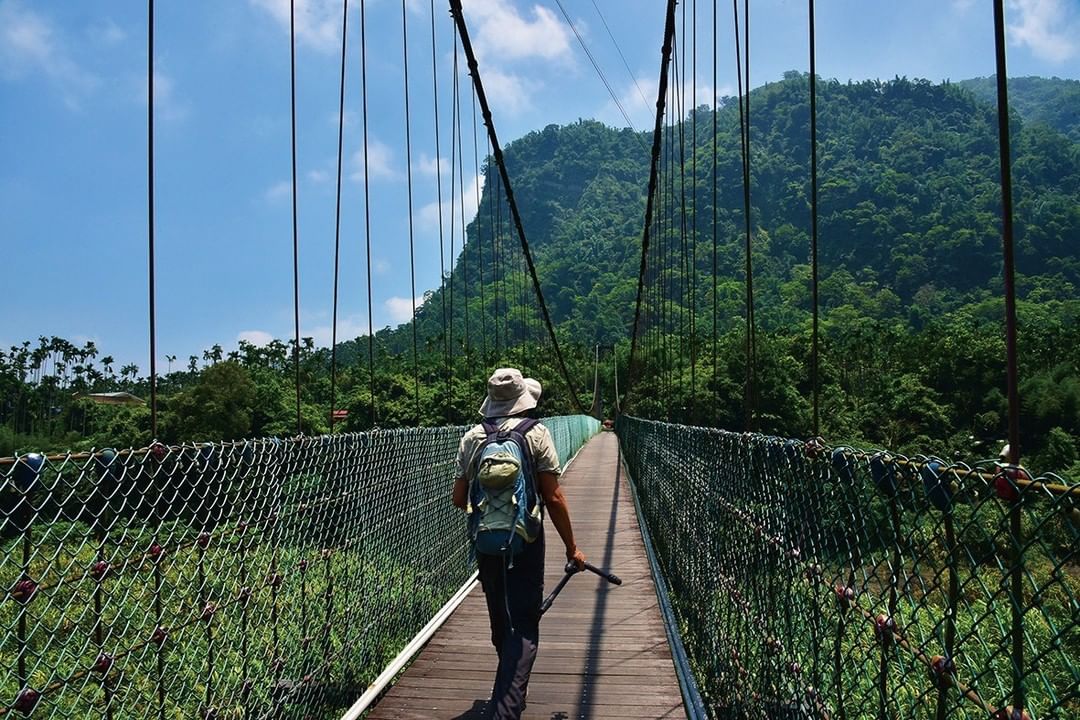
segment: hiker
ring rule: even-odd
[[[567,559],[583,569],[586,557],[575,543],[568,508],[558,482],[560,462],[549,430],[527,414],[536,407],[543,388],[537,380],[523,377],[518,369],[497,369],[488,381],[488,394],[479,411],[485,420],[471,429],[461,439],[458,456],[458,476],[453,489],[453,504],[467,512],[491,626],[491,640],[500,658],[487,716],[499,720],[516,720],[524,710],[529,678],[536,656],[543,587],[545,545],[542,519],[545,509],[564,544]],[[514,503],[511,494],[525,501]],[[514,450],[523,444],[523,454]]]

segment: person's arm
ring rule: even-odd
[[[558,482],[558,476],[551,472],[540,472],[538,475],[540,491],[550,518],[565,546],[567,560],[575,563],[579,570],[584,569],[585,557],[584,553],[576,547],[568,506]]]
[[[465,477],[458,477],[455,481],[453,489],[452,501],[454,506],[462,510],[466,510],[468,491],[468,483]]]

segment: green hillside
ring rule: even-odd
[[[945,84],[899,78],[888,82],[819,82],[819,123],[823,434],[830,440],[965,457],[995,456],[1005,434],[1003,311],[996,110],[982,97],[985,81]],[[665,132],[653,262],[666,257],[649,295],[665,299],[662,319],[648,306],[632,412],[689,423],[742,429],[745,368],[742,181],[737,103],[725,97],[717,114],[704,106]],[[506,160],[544,292],[582,404],[591,402],[594,344],[606,345],[599,373],[605,414],[613,413],[615,367],[625,390],[652,137],[581,121],[530,133],[505,147]],[[450,281],[427,296],[415,319],[418,372],[413,372],[413,324],[381,330],[369,346],[376,374],[368,374],[368,338],[340,343],[333,404],[349,411],[346,428],[462,422],[473,418],[486,375],[497,365],[514,363],[545,382],[544,413],[568,412],[574,405],[548,346],[496,171],[488,165],[484,194]],[[1013,136],[1024,458],[1037,469],[1080,474],[1080,298],[1080,144],[1075,140],[1076,82],[1016,80]],[[804,438],[811,433],[808,78],[793,72],[752,92],[750,121],[758,391],[754,429]],[[99,372],[88,349],[44,338],[0,356],[0,378],[7,401],[0,409],[0,455],[31,446],[141,443],[150,440],[144,409],[111,409],[69,401],[74,391],[119,389],[146,393],[137,368]],[[276,342],[265,348],[213,349],[162,380],[163,438],[195,440],[289,432],[296,427],[289,344]],[[328,349],[301,347],[304,432],[325,432],[331,402]]]
[[[819,83],[821,303],[827,348],[823,370],[830,436],[901,446],[988,452],[1004,433],[1000,210],[996,109],[961,85],[897,79],[887,82]],[[507,163],[554,321],[568,346],[625,342],[632,320],[647,175],[647,155],[632,134],[583,121],[530,134],[506,147]],[[1068,436],[1062,458],[1047,458],[1056,467],[1075,462],[1080,409],[1076,361],[1060,349],[1076,345],[1080,267],[1080,145],[1044,123],[1027,123],[1017,112],[1013,120],[1014,180],[1026,424],[1032,448]],[[761,341],[761,429],[803,436],[809,424],[808,331],[810,320],[807,77],[789,72],[783,80],[754,90],[751,105],[752,182],[756,315]],[[741,338],[744,310],[742,187],[736,102],[726,97],[717,120],[716,289],[721,375],[714,380],[695,367],[696,387],[690,387],[687,349],[639,394],[641,413],[737,428],[743,424]],[[683,164],[665,162],[667,182],[686,181],[687,247],[696,247],[696,284],[677,268],[664,271],[676,319],[664,332],[685,334],[692,307],[699,327],[712,334],[713,116],[705,107],[665,134],[664,158],[677,158],[679,130],[687,142]],[[453,333],[464,346],[464,297],[471,313],[470,346],[492,341],[495,313],[490,285],[494,213],[483,211],[470,228],[470,246],[456,267]],[[441,313],[448,294],[437,290],[421,310],[419,336],[441,338]],[[407,325],[382,337],[389,348],[405,351],[412,332]],[[675,255],[682,251],[683,235],[669,230],[652,239]],[[712,340],[702,332],[695,343],[700,366],[711,368]],[[658,210],[678,232],[680,207],[668,206]],[[505,210],[496,242],[512,244]],[[489,282],[481,311],[479,267]],[[501,191],[489,169],[487,192]],[[679,290],[697,285],[695,301]],[[1051,387],[1060,388],[1060,398],[1045,397]],[[480,207],[489,208],[497,199],[486,195]],[[718,397],[718,409],[699,397]],[[523,281],[510,273],[507,287]]]
[[[1009,100],[1011,109],[1018,113],[1026,122],[1046,124],[1076,142],[1080,142],[1080,80],[1032,77],[1011,78],[1008,83]],[[969,90],[980,99],[992,104],[996,102],[996,78],[988,77],[961,81],[959,85]]]
[[[900,79],[889,82],[819,84],[820,180],[820,231],[825,308],[851,303],[877,317],[899,319],[920,327],[926,318],[1001,294],[998,164],[995,109],[961,86]],[[582,343],[623,339],[631,319],[648,169],[644,146],[626,130],[616,131],[589,120],[563,127],[551,126],[509,144],[505,157],[555,321]],[[782,81],[753,92],[751,127],[755,273],[762,324],[768,328],[790,327],[793,314],[805,309],[805,297],[788,285],[805,275],[809,243],[807,93],[806,77],[792,72]],[[1014,174],[1021,295],[1070,301],[1080,280],[1080,202],[1080,145],[1041,123],[1030,124],[1014,117]],[[718,187],[716,236],[721,284],[742,283],[742,190],[736,105],[728,97],[718,115]],[[687,144],[697,123],[697,183],[688,177],[688,212],[696,214],[698,256],[699,288],[711,273],[712,223],[712,113],[704,107],[692,115],[684,131]],[[458,264],[459,277],[470,267],[469,285],[457,294],[478,295],[481,263],[491,279],[491,214],[483,211],[470,228],[471,247]],[[421,322],[425,336],[437,332],[430,309],[442,299],[437,291]],[[481,208],[488,208],[497,184],[490,171]],[[742,314],[737,304],[722,309],[725,317]],[[690,175],[692,162],[688,147],[684,171]],[[504,212],[502,234],[510,235]]]

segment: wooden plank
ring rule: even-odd
[[[530,683],[526,720],[637,718],[685,718],[680,692],[630,494],[625,479],[617,471],[617,440],[612,433],[601,433],[587,444],[560,483],[570,506],[577,542],[594,565],[610,569],[625,581],[619,588],[587,573],[573,577],[541,623],[538,657]],[[477,587],[367,716],[371,720],[464,720],[480,718],[494,679],[497,658],[490,644],[487,611],[481,588]],[[557,534],[549,524],[544,586],[549,589],[562,578],[565,561]]]

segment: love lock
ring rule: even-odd
[[[834,588],[834,592],[840,604],[842,610],[845,612],[850,608],[850,604],[855,600],[856,594],[853,587],[844,585],[836,585]]]
[[[888,646],[893,642],[896,629],[896,625],[893,618],[882,613],[877,615],[874,622],[875,639],[883,645]]]
[[[11,597],[17,602],[23,605],[28,604],[36,594],[39,586],[33,579],[25,578],[16,582],[11,592]]]
[[[956,671],[955,665],[952,659],[946,656],[936,655],[931,659],[930,672],[930,679],[933,685],[939,689],[944,689],[950,687],[954,684]]]
[[[897,491],[898,484],[897,479],[897,469],[894,458],[886,452],[877,452],[870,460],[871,476],[877,488],[887,497],[894,497]]]
[[[952,508],[954,489],[948,477],[942,477],[946,470],[946,465],[938,459],[930,459],[919,471],[928,499],[934,507],[943,512],[948,511]]]
[[[30,714],[39,702],[41,695],[38,691],[32,688],[27,687],[20,690],[13,705],[14,709],[26,715]]]

